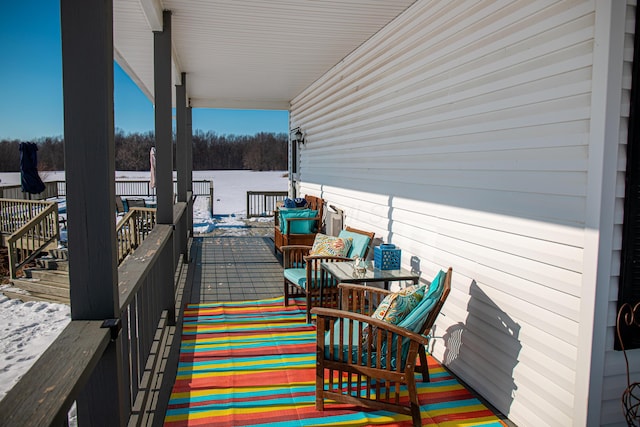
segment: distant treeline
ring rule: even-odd
[[[259,171],[287,169],[287,133],[258,133],[252,136],[218,135],[213,132],[205,132],[198,130],[193,134],[193,170],[212,170],[245,169]],[[126,134],[119,130],[115,133],[115,170],[127,170],[140,171],[149,170],[149,151],[155,143],[154,132]],[[38,145],[38,169],[44,171],[55,171],[64,170],[64,142],[62,137],[46,137],[31,141]],[[20,172],[20,159],[19,144],[27,141],[13,140],[0,140],[0,172]],[[174,162],[175,160],[175,139],[174,141]]]

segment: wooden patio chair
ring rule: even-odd
[[[144,199],[136,198],[129,198],[127,199],[126,199],[129,210],[130,209],[134,207],[146,207],[146,204]]]
[[[322,222],[324,207],[324,199],[315,196],[305,195],[308,210],[300,210],[296,209],[288,210],[281,208],[275,213],[274,222],[274,248],[275,252],[282,252],[282,247],[290,245],[301,245],[312,246],[316,234],[322,230]],[[307,213],[315,211],[314,216],[304,215]]]
[[[420,405],[416,387],[415,370],[420,371],[423,381],[429,381],[429,375],[425,347],[428,343],[431,329],[450,291],[452,271],[450,267],[447,272],[440,271],[430,284],[423,297],[411,311],[396,324],[372,317],[378,304],[392,293],[383,289],[352,284],[340,284],[342,299],[342,310],[318,307],[311,310],[317,318],[316,409],[323,411],[325,399],[381,410],[386,410],[411,416],[415,427],[421,425]],[[410,399],[407,405],[400,397],[401,385],[406,387]],[[420,365],[415,364],[419,357]]]
[[[126,213],[123,201],[121,196],[116,196],[115,198],[116,212],[117,216],[122,216]]]
[[[309,255],[313,245],[294,245],[282,246],[284,273],[284,305],[287,306],[290,298],[299,297],[305,297],[307,309],[307,322],[311,323],[311,307],[317,306],[328,307],[338,307],[339,293],[337,285],[321,267],[321,262],[339,262],[350,261],[357,256],[364,259],[367,255],[372,244],[375,233],[348,227],[340,232],[339,237],[352,239],[352,244],[346,256]]]

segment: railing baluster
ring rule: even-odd
[[[286,191],[247,191],[247,217],[266,216],[273,216],[278,202],[284,200],[288,194]]]

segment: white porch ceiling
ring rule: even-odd
[[[114,0],[114,40],[116,60],[153,103],[153,30],[161,30],[162,10],[170,10],[172,14],[172,31],[174,83],[179,83],[181,71],[187,74],[187,94],[193,108],[288,109],[292,99],[348,54],[395,18],[416,0]]]

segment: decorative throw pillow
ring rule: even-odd
[[[389,323],[396,325],[400,323],[420,302],[425,294],[426,285],[414,285],[386,296],[379,305],[371,317]],[[370,328],[373,333],[376,329],[369,326],[363,332],[363,344],[368,338]]]
[[[425,285],[414,285],[394,293],[387,295],[380,304],[372,315],[373,318],[379,319],[396,325],[402,320],[415,308],[424,296],[425,289]]]
[[[305,198],[295,198],[294,200],[295,206],[299,208],[304,207],[302,208],[307,207],[308,202],[307,201]]]
[[[310,251],[309,255],[324,256],[335,256],[346,257],[352,244],[352,238],[343,238],[325,235],[325,234],[318,233],[315,238],[312,248]]]

